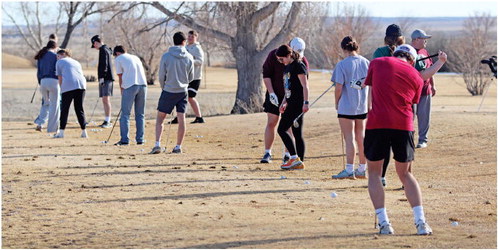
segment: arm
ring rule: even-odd
[[[204,60],[204,55],[202,48],[200,46],[196,46],[196,49],[194,49],[195,53],[193,54],[194,60],[194,65],[197,66],[201,66],[203,64]]]
[[[309,91],[307,78],[305,74],[299,74],[298,77],[300,81],[303,88],[303,99],[304,101],[308,101],[308,97]],[[303,104],[302,111],[303,113],[308,112],[309,108],[309,104]]]
[[[58,83],[60,87],[62,84],[62,76],[59,75],[58,78]]]
[[[338,109],[338,104],[342,94],[342,91],[343,85],[338,83],[335,83],[335,107],[337,111]]]
[[[158,76],[158,80],[160,84],[162,90],[164,87],[164,86],[166,78],[165,76],[166,76],[165,58],[164,54],[160,61],[160,64]]]
[[[38,84],[42,83],[41,82],[41,76],[42,74],[41,70],[41,66],[40,59],[38,59],[37,64],[37,76]]]
[[[432,96],[435,96],[436,94],[436,90],[434,82],[434,78],[432,77],[431,76],[431,81],[430,81]]]
[[[367,94],[368,102],[368,107],[367,112],[371,112],[370,111],[372,108],[372,88],[370,87],[368,91],[368,96]]]
[[[422,71],[420,71],[421,76],[424,81],[430,79],[433,75],[439,71],[439,70],[444,64],[447,60],[447,56],[445,52],[440,51],[438,57],[438,61],[435,63],[430,67]]]
[[[116,74],[118,75],[120,90],[121,88],[121,94],[123,90],[122,83],[122,74]]]

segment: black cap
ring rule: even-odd
[[[399,26],[395,24],[392,24],[388,26],[386,30],[386,36],[394,37],[398,37],[403,35],[402,34],[401,30]]]
[[[94,42],[101,42],[101,40],[99,36],[100,35],[96,35],[92,37],[91,40],[91,44],[92,44],[91,48],[95,48],[94,46]]]

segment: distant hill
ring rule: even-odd
[[[34,66],[33,62],[27,59],[9,54],[7,53],[2,53],[2,68],[33,68]]]

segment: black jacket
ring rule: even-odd
[[[111,49],[104,44],[99,49],[99,53],[98,74],[98,79],[104,78],[104,80],[107,80],[114,81],[113,75],[112,58],[112,53]]]

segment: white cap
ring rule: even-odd
[[[414,61],[416,59],[418,55],[415,49],[415,48],[408,44],[403,44],[395,48],[395,50],[394,53],[398,51],[402,51],[410,53],[413,57]]]
[[[304,57],[305,44],[304,40],[298,37],[295,37],[290,41],[289,46],[295,51],[299,53],[301,57]]]

